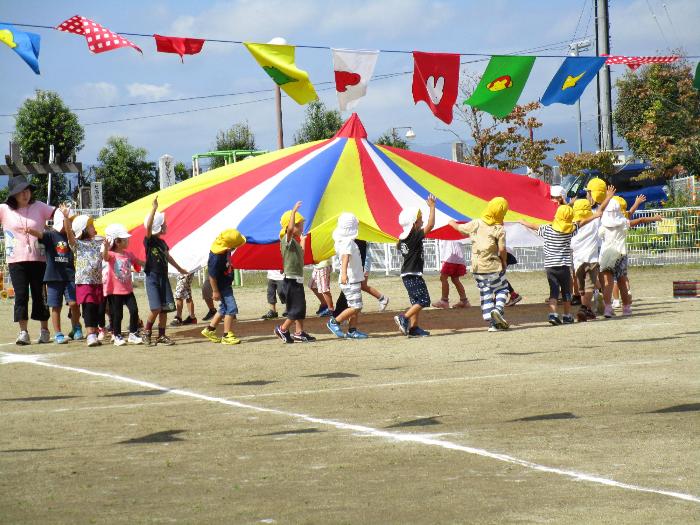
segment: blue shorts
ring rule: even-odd
[[[170,282],[167,274],[161,274],[153,272],[146,275],[145,282],[145,287],[150,310],[154,311],[158,310],[164,313],[172,312],[176,309]]]
[[[419,275],[404,275],[402,279],[409,296],[410,304],[415,305],[417,304],[424,308],[429,307],[431,303],[429,293],[424,278]]]
[[[76,291],[74,282],[68,281],[52,281],[46,283],[47,289],[47,305],[51,308],[58,308],[62,307],[64,297],[66,303],[75,302],[76,300]]]
[[[237,315],[238,313],[237,303],[236,303],[232,287],[221,289],[219,291],[221,298],[219,309],[219,314],[224,316],[229,315]]]

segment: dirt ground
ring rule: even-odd
[[[308,320],[306,328],[320,338],[316,343],[284,345],[271,334],[275,322],[254,319],[266,311],[264,288],[255,285],[235,290],[242,317],[235,329],[244,342],[234,348],[207,342],[192,328],[172,329],[177,346],[148,348],[138,346],[86,348],[85,343],[16,347],[11,301],[0,301],[0,523],[699,523],[700,519],[700,300],[672,298],[672,280],[700,279],[700,267],[631,269],[634,316],[551,328],[546,322],[546,281],[542,273],[511,273],[511,281],[527,300],[505,311],[513,329],[502,333],[487,333],[477,306],[461,311],[425,310],[420,323],[434,335],[410,340],[399,334],[391,317],[408,302],[398,276],[370,281],[391,297],[390,312],[381,313],[368,295],[361,327],[372,334],[367,341],[336,340],[317,318]],[[472,304],[479,304],[474,283],[464,280]],[[440,296],[437,276],[428,277],[432,298]],[[309,312],[317,305],[308,293]]]

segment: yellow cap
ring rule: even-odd
[[[246,239],[237,229],[228,229],[221,232],[214,241],[211,246],[211,252],[215,254],[221,254],[229,250],[235,249],[246,243]]]
[[[586,189],[591,192],[591,196],[596,203],[601,204],[605,198],[607,186],[604,180],[597,178],[593,178],[587,183]]]
[[[554,220],[552,223],[552,229],[561,233],[571,233],[574,228],[573,224],[574,212],[571,206],[567,205],[560,205],[556,212]]]
[[[592,211],[590,202],[587,199],[581,198],[575,201],[573,205],[573,209],[574,215],[573,220],[577,222],[587,218],[592,215]]]
[[[503,224],[504,218],[508,211],[509,207],[507,200],[502,197],[495,197],[487,203],[486,209],[482,212],[481,218],[487,225]]]
[[[292,210],[285,211],[280,220],[281,229],[279,235],[280,240],[284,236],[286,231],[288,227],[292,212]],[[303,216],[297,211],[295,217],[296,221],[295,224],[299,224],[305,220]]]

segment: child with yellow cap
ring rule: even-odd
[[[575,318],[570,314],[572,293],[571,273],[572,255],[571,242],[573,237],[579,233],[579,228],[592,221],[601,215],[600,210],[574,223],[574,211],[570,205],[560,205],[556,212],[554,220],[551,224],[538,226],[522,220],[518,221],[523,225],[535,231],[544,241],[545,269],[550,290],[549,301],[550,312],[548,318],[549,323],[554,326],[564,324],[572,324]],[[559,317],[557,310],[557,302],[561,293],[564,317]],[[613,187],[607,193],[607,198],[601,203],[601,208],[605,207],[614,193]]]
[[[621,211],[627,219],[634,214],[641,204],[646,201],[646,196],[640,193],[636,198],[631,208],[627,212],[627,202],[623,197],[619,196],[612,197],[620,204]],[[612,305],[613,309],[617,309],[621,307],[620,294],[620,290],[618,284],[618,280],[616,277],[613,289],[613,294]],[[620,276],[620,280],[624,280],[627,287],[628,294],[631,302],[631,289],[629,284],[629,280],[625,271],[625,275]]]
[[[480,293],[482,317],[489,325],[488,331],[493,332],[509,329],[509,324],[504,317],[504,307],[509,293],[508,282],[505,276],[507,264],[506,237],[503,222],[509,206],[507,200],[502,197],[496,197],[488,203],[480,219],[473,220],[466,224],[459,224],[453,220],[449,222],[450,226],[456,230],[471,237],[472,249],[471,270]]]
[[[423,224],[422,213],[418,207],[407,208],[402,210],[399,216],[399,222],[402,228],[402,232],[399,236],[398,250],[403,256],[401,271],[402,280],[408,293],[411,306],[404,314],[395,315],[394,319],[401,332],[410,337],[419,337],[430,336],[429,332],[420,328],[418,321],[421,310],[431,304],[428,290],[423,276],[424,262],[423,240],[427,234],[432,231],[435,221],[435,212],[436,198],[430,194],[426,200],[429,208],[429,214],[427,223]]]
[[[577,318],[580,323],[595,319],[596,315],[592,308],[592,301],[594,292],[598,287],[600,239],[597,232],[601,222],[596,216],[587,224],[580,227],[576,236],[572,237],[571,244],[573,259],[574,279],[578,284],[578,288],[581,298],[581,305],[577,314]],[[578,223],[593,216],[591,205],[589,199],[577,199],[573,205],[574,216],[573,221]]]
[[[285,211],[280,220],[280,246],[283,262],[283,268],[284,280],[282,286],[287,308],[287,317],[283,323],[275,328],[274,332],[284,343],[305,342],[315,341],[315,338],[303,330],[303,322],[306,316],[306,303],[304,289],[303,269],[304,265],[304,241],[303,232],[304,218],[298,211],[303,202],[298,201],[291,210]],[[295,332],[291,334],[289,329],[294,324]]]
[[[246,239],[237,229],[227,229],[220,233],[211,246],[208,261],[208,278],[212,288],[212,299],[220,301],[220,306],[218,311],[211,320],[209,325],[200,333],[212,342],[228,345],[240,344],[240,340],[235,335],[233,331],[233,321],[238,313],[238,309],[233,292],[233,269],[231,265],[231,258],[234,250],[246,243]],[[222,318],[224,322],[224,336],[220,339],[216,334],[216,329]]]

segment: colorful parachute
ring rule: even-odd
[[[549,186],[541,181],[523,176],[454,162],[410,151],[372,144],[368,141],[366,132],[357,115],[353,114],[334,138],[295,146],[221,167],[158,192],[160,210],[164,211],[168,228],[164,236],[176,261],[189,270],[206,264],[210,244],[223,229],[237,228],[247,237],[247,244],[234,254],[234,264],[241,269],[278,269],[282,266],[279,245],[280,216],[298,201],[302,201],[300,212],[305,218],[306,263],[322,260],[333,254],[331,234],[340,212],[353,212],[360,221],[359,238],[375,242],[394,242],[401,231],[397,218],[402,207],[419,206],[427,213],[426,197],[432,192],[438,200],[436,211],[436,228],[429,237],[456,238],[456,232],[446,225],[450,219],[466,221],[479,217],[487,201],[496,196],[503,196],[509,201],[510,209],[506,222],[522,218],[538,224],[552,219],[556,206],[549,199]],[[132,234],[131,247],[136,254],[143,253],[144,218],[151,209],[152,195],[136,201],[99,219],[96,224],[99,232],[109,223],[122,223]]]

